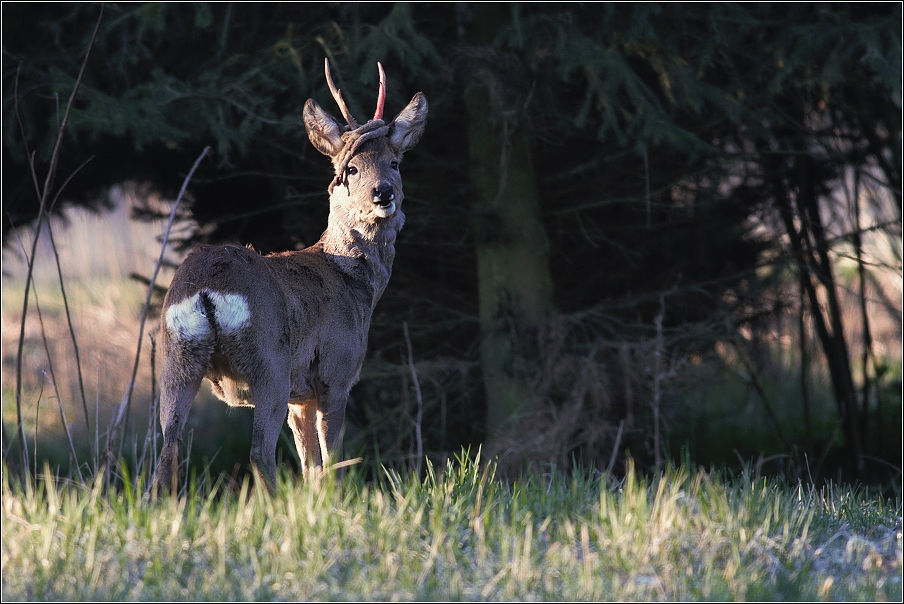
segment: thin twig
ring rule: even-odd
[[[39,239],[41,227],[55,176],[60,148],[74,99],[80,86],[87,62],[96,39],[104,11],[104,5],[102,4],[98,19],[65,111],[62,122],[59,127],[56,142],[51,157],[50,165],[43,190],[38,190],[37,179],[33,156],[29,155],[30,168],[39,198],[39,209],[31,253],[28,262],[18,347],[17,354],[16,397],[17,418],[21,452],[23,461],[23,467],[27,473],[28,466],[26,458],[25,436],[21,410],[22,366],[22,358],[24,346],[25,327],[28,309],[29,292],[34,266],[37,243]],[[18,88],[18,75],[17,73],[16,92]],[[25,136],[23,129],[23,141]]]
[[[860,229],[860,171],[855,171],[854,176],[853,191],[848,194],[854,221],[854,232],[857,233],[852,239],[855,249],[859,287],[859,300],[862,335],[861,368],[863,384],[862,389],[862,404],[863,416],[861,422],[864,441],[866,437],[866,428],[869,424],[870,400],[870,394],[871,390],[878,394],[878,384],[872,383],[870,376],[870,365],[872,364],[874,377],[876,367],[866,291],[867,287],[867,282],[865,261],[863,257],[863,241],[859,233]],[[883,451],[881,439],[882,431],[878,430],[875,434],[876,441],[874,445],[877,451]],[[876,414],[881,422],[881,397],[877,396]]]
[[[773,424],[775,431],[785,450],[791,450],[789,442],[785,437],[781,428],[781,424],[769,401],[769,398],[759,379],[758,375],[754,366],[744,351],[741,351],[740,358],[748,373],[750,383],[754,388],[770,420]]]
[[[165,255],[169,236],[180,204],[189,182],[203,159],[210,152],[210,147],[206,146],[195,162],[184,181],[171,211],[168,223],[164,232],[159,256],[150,280],[145,303],[140,320],[137,349],[135,355],[131,377],[124,395],[109,429],[107,443],[105,448],[104,463],[113,460],[112,452],[114,444],[127,422],[128,411],[134,389],[141,352],[144,329],[154,290],[154,285]],[[120,439],[117,456],[121,453],[122,441]]]
[[[47,228],[52,250],[54,255],[58,278],[63,301],[65,314],[73,347],[76,369],[86,426],[89,436],[91,431],[82,371],[80,360],[80,352],[75,332],[63,278],[59,253],[55,241],[50,217],[59,195],[74,175],[94,157],[92,156],[74,171],[64,183],[50,207],[47,216]],[[92,462],[92,467],[96,467],[96,451],[88,437],[89,452]]]
[[[94,156],[91,156],[71,173],[57,192],[44,218],[46,222],[52,250],[54,254],[60,287],[63,299],[65,312],[74,348],[79,383],[86,423],[90,435],[90,425],[86,403],[86,399],[81,370],[79,350],[75,334],[62,274],[60,258],[53,234],[52,225],[50,219],[51,214],[61,193],[72,179]],[[32,284],[35,288],[35,305],[38,312],[49,366],[53,375],[52,362],[46,339],[43,320],[37,300],[37,288],[32,274],[31,279]],[[73,457],[73,462],[79,470],[80,479],[82,477],[77,457]],[[89,437],[89,449],[93,460],[94,454]],[[27,259],[28,255],[20,240],[20,246]],[[56,382],[55,378],[51,375],[54,386]]]
[[[189,484],[190,478],[189,465],[191,457],[191,451],[193,447],[193,439],[194,431],[190,429],[187,440],[187,445],[185,448],[185,454],[183,462],[185,471],[181,472],[184,478],[184,485],[178,494],[180,498],[187,494],[189,490]],[[179,475],[179,470],[177,465],[176,477]]]
[[[94,425],[95,429],[94,434],[94,451],[100,451],[99,430],[99,425],[100,421],[99,412],[100,382],[99,376],[100,372],[100,368],[98,367],[96,372],[95,401],[95,418]],[[92,468],[94,477],[96,477],[100,469],[99,462],[99,458],[96,458]]]
[[[37,398],[35,417],[35,432],[33,445],[34,475],[37,475],[37,447],[38,439],[39,417],[40,405],[43,395],[43,383]]]
[[[69,424],[66,418],[64,408],[58,390],[56,383],[45,372],[45,376],[51,384],[54,390],[56,400],[57,400],[60,413],[61,422],[67,437],[67,441],[69,445],[72,462],[75,467],[81,482],[84,482],[84,477],[81,470],[81,465],[78,460],[73,438],[69,428]]]
[[[41,330],[42,339],[47,359],[49,374],[45,371],[41,371],[51,385],[60,410],[62,424],[67,436],[70,447],[70,451],[72,458],[72,462],[76,468],[80,480],[84,481],[71,433],[66,419],[53,368],[52,356],[50,351],[41,309],[37,295],[37,289],[35,286],[35,308],[38,314],[39,322]],[[37,475],[37,410],[36,412],[35,441],[35,457],[34,461],[35,467],[35,475]],[[38,399],[38,409],[43,391],[43,383],[42,385],[42,392]]]
[[[665,293],[660,295],[660,311],[656,316],[654,320],[656,331],[653,374],[654,384],[653,402],[654,440],[654,452],[655,466],[658,474],[662,469],[660,447],[660,419],[661,377],[661,358],[663,354],[663,323],[665,312]]]
[[[621,440],[625,423],[624,418],[620,422],[615,441],[613,448],[612,454],[607,468],[607,475],[611,475],[611,473],[615,463]]]
[[[143,449],[140,459],[136,454],[136,476],[144,472],[145,459],[149,459],[148,470],[156,465],[156,414],[157,404],[156,381],[156,339],[154,333],[152,332],[147,335],[151,343],[150,356],[151,380],[151,405],[149,410],[147,431]],[[150,450],[150,458],[147,457]]]
[[[647,229],[652,229],[651,201],[650,178],[648,154],[647,147],[645,143],[643,152],[645,183],[645,189]]]
[[[8,455],[11,450],[13,445],[13,441],[8,435],[5,421],[2,422],[0,422],[0,430],[2,430],[2,442],[3,446],[2,453],[2,458],[6,464],[6,468],[11,481],[19,481],[23,479],[22,475],[27,474],[27,470],[20,473],[16,460]]]
[[[416,471],[418,475],[420,474],[421,462],[423,455],[423,447],[421,426],[423,415],[423,400],[418,378],[413,359],[412,343],[410,339],[407,321],[403,322],[403,329],[408,355],[408,364],[413,380],[418,408],[416,421],[414,423],[417,450],[416,463]]]
[[[798,332],[800,351],[800,381],[802,408],[804,423],[804,430],[805,448],[810,451],[813,443],[812,431],[811,410],[808,381],[809,371],[809,364],[808,341],[806,329],[806,287],[802,280],[806,278],[802,273],[799,273],[800,305],[798,316]]]

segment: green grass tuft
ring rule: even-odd
[[[821,489],[760,478],[734,480],[685,468],[669,469],[660,480],[644,480],[629,466],[624,481],[553,474],[506,483],[494,477],[493,466],[463,455],[441,468],[429,467],[423,480],[389,471],[378,484],[366,484],[354,468],[341,484],[329,476],[316,483],[301,483],[284,472],[273,495],[246,479],[234,492],[221,482],[205,493],[191,487],[189,498],[151,502],[142,496],[142,484],[104,493],[100,478],[89,485],[60,481],[47,474],[35,484],[12,485],[6,472],[2,487],[2,595],[4,600],[644,600],[902,600],[901,504],[855,489],[830,484]]]

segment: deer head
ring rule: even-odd
[[[377,105],[374,117],[360,127],[349,110],[339,90],[332,81],[328,58],[325,62],[326,80],[346,122],[344,126],[325,111],[312,98],[306,102],[303,115],[309,138],[316,149],[331,158],[336,176],[329,188],[333,209],[343,208],[359,221],[372,222],[393,217],[399,211],[403,197],[399,169],[403,154],[418,142],[425,128],[428,108],[426,99],[422,93],[418,92],[396,118],[386,125],[383,119],[385,96],[385,75],[381,63],[377,64],[380,77]]]

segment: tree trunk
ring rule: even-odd
[[[828,252],[828,244],[819,211],[817,195],[812,183],[810,158],[805,156],[798,160],[796,203],[792,203],[783,183],[778,182],[773,185],[775,199],[797,261],[801,282],[806,292],[814,325],[827,361],[829,373],[842,427],[858,479],[865,479],[860,411],[853,379],[847,344],[844,335],[837,289]],[[821,303],[817,289],[821,284],[827,305]]]
[[[464,74],[466,82],[464,94],[468,140],[469,173],[474,193],[471,214],[476,247],[481,335],[480,357],[487,403],[487,434],[491,437],[532,399],[531,379],[528,370],[537,356],[536,332],[552,307],[552,285],[548,254],[549,244],[541,217],[539,196],[531,154],[529,137],[522,124],[523,99],[508,102],[500,96],[498,82],[512,75],[501,72],[501,55],[492,46],[492,38],[507,18],[508,6],[491,3],[472,4],[473,18],[463,37],[470,51]]]

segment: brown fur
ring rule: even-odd
[[[164,359],[161,380],[161,421],[165,441],[154,479],[156,487],[175,491],[179,442],[195,395],[204,377],[211,381],[215,395],[233,406],[254,406],[251,460],[271,485],[275,479],[277,438],[287,415],[303,467],[320,470],[341,455],[344,414],[349,391],[357,381],[364,358],[371,315],[390,278],[396,236],[404,224],[402,183],[398,168],[403,153],[414,146],[425,129],[427,101],[420,92],[387,128],[377,119],[358,129],[371,131],[367,138],[360,137],[350,158],[347,147],[357,134],[340,125],[311,99],[305,105],[304,118],[310,140],[318,150],[332,158],[339,177],[331,188],[328,227],[319,241],[307,249],[263,255],[237,246],[204,246],[191,253],[176,272],[164,303],[162,321]]]

